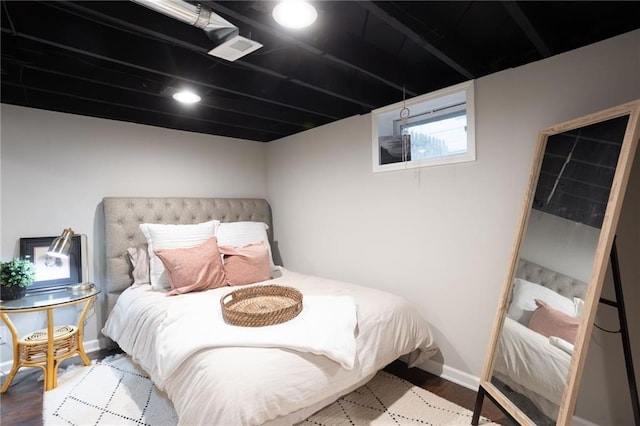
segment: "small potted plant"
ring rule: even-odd
[[[31,261],[15,258],[10,261],[0,263],[0,299],[5,300],[14,300],[23,297],[26,293],[27,287],[32,284],[35,274],[35,268]]]

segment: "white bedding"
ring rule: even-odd
[[[569,348],[551,340],[506,316],[503,329],[500,335],[500,339],[494,365],[494,376],[517,391],[523,394],[535,403],[541,411],[551,418],[556,418],[558,408],[565,386],[571,356],[568,352]]]
[[[295,349],[289,342],[280,347],[223,346],[235,342],[227,336],[223,345],[215,339],[222,326],[219,298],[235,289],[229,287],[167,298],[164,292],[151,290],[147,285],[127,289],[120,296],[103,329],[103,333],[114,341],[149,373],[156,385],[168,393],[183,425],[213,424],[251,425],[268,423],[291,424],[302,420],[318,409],[350,391],[373,376],[375,372],[400,356],[420,349],[421,356],[415,362],[423,362],[437,351],[429,327],[406,300],[385,292],[352,284],[299,274],[280,267],[281,277],[263,282],[295,287],[313,304],[314,299],[325,302],[336,296],[347,308],[334,316],[348,315],[348,301],[354,301],[357,320],[355,328],[355,349],[351,364],[347,362],[349,350],[344,348],[345,336],[343,329],[335,347],[323,345],[323,349],[309,346],[318,343],[310,339]],[[180,313],[185,315],[184,321],[173,316]],[[310,330],[305,337],[318,335]],[[347,323],[342,328],[354,328]],[[196,322],[188,323],[187,316]],[[185,345],[177,350],[174,345]]]
[[[157,345],[159,376],[163,382],[170,377],[178,366],[191,355],[202,349],[218,347],[250,347],[283,348],[323,355],[340,364],[343,368],[352,369],[354,365],[356,344],[355,339],[355,328],[357,323],[355,302],[351,296],[312,296],[308,295],[303,298],[303,309],[298,316],[285,323],[261,327],[238,327],[225,323],[220,309],[210,309],[218,304],[222,294],[230,292],[229,287],[222,290],[199,293],[190,293],[176,300],[170,305],[165,318],[159,327]],[[191,324],[208,324],[206,334],[199,328],[194,328]]]

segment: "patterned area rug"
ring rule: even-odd
[[[440,425],[471,425],[472,412],[398,377],[384,371],[379,371],[371,381],[316,413],[300,424],[324,426],[335,425]],[[479,423],[484,426],[496,424],[483,417]]]
[[[116,355],[105,359],[90,366],[85,366],[68,369],[58,377],[58,387],[44,393],[43,404],[43,424],[51,425],[177,425],[178,418],[168,397],[156,388],[143,370],[131,361],[130,357]]]
[[[172,426],[177,424],[178,419],[169,399],[154,386],[144,371],[125,356],[109,357],[91,366],[72,368],[59,375],[57,388],[44,393],[43,415],[44,425],[153,425]],[[470,425],[471,412],[391,374],[381,371],[370,382],[338,400],[301,423],[305,425]],[[483,418],[480,425],[496,425]]]

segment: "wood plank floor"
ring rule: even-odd
[[[5,426],[42,426],[43,382],[37,379],[42,374],[40,369],[30,368],[20,371],[7,392],[0,395],[0,425]],[[397,361],[384,368],[385,370],[414,384],[470,410],[475,406],[476,392],[463,387],[416,368],[409,369],[403,362]],[[482,415],[488,417],[493,421],[506,426],[515,426],[491,401],[485,398]],[[101,350],[88,354],[89,358],[99,360],[105,357],[120,352],[116,350]],[[77,356],[63,362],[60,368],[75,364],[82,364]]]

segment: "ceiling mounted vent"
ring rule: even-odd
[[[234,61],[241,57],[246,55],[262,47],[263,45],[254,41],[238,35],[236,35],[208,52],[211,55],[230,61]]]
[[[239,28],[200,4],[195,5],[181,0],[131,0],[134,2],[146,7],[204,30],[208,37],[217,44],[208,54],[230,61],[234,61],[258,49],[264,45],[239,35]]]

